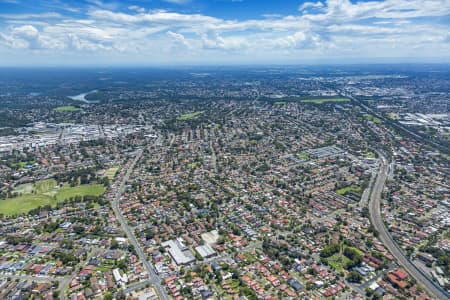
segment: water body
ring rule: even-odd
[[[87,95],[98,92],[98,90],[93,90],[86,93],[84,93],[74,96],[66,96],[69,98],[76,101],[81,101],[87,103],[98,103],[98,101],[90,101],[85,98]]]

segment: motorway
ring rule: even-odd
[[[145,254],[135,236],[131,228],[129,227],[120,210],[119,204],[121,196],[125,190],[125,186],[136,164],[142,155],[143,151],[142,150],[138,150],[134,159],[129,165],[124,176],[122,178],[120,184],[115,185],[114,200],[113,198],[112,207],[117,219],[131,244],[133,245],[137,254],[139,258],[143,264],[149,276],[149,280],[144,283],[150,283],[155,287],[160,298],[164,300],[168,300],[169,298],[165,290],[161,284],[161,278],[155,273],[154,268],[147,259]]]
[[[421,271],[405,256],[403,252],[395,242],[385,226],[382,218],[380,205],[382,192],[389,172],[389,167],[387,159],[379,152],[381,166],[380,164],[379,172],[374,185],[370,196],[369,209],[371,223],[378,232],[380,240],[390,252],[401,266],[431,295],[433,299],[450,299],[448,293],[444,290]]]
[[[383,114],[379,113],[361,101],[357,99],[351,95],[341,90],[337,90],[341,95],[348,98],[359,105],[363,108],[369,113],[380,119],[385,123],[390,125],[412,137],[419,141],[423,142],[428,145],[435,148],[439,149],[442,153],[450,154],[450,150],[449,150],[448,146],[441,144],[421,135],[420,135],[404,126],[400,123],[386,118]]]

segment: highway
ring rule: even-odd
[[[112,207],[117,219],[131,244],[133,245],[137,254],[139,258],[143,264],[149,276],[149,280],[145,282],[145,284],[149,283],[153,285],[156,289],[159,297],[164,300],[168,300],[169,298],[165,290],[161,284],[161,278],[155,273],[154,268],[147,259],[145,254],[135,236],[131,228],[129,227],[120,210],[119,204],[121,196],[125,190],[125,186],[136,164],[142,155],[143,151],[142,150],[138,150],[135,157],[128,167],[125,174],[122,178],[120,183],[115,186],[114,198],[112,203]]]
[[[369,113],[380,119],[385,123],[390,125],[412,137],[419,141],[420,141],[429,146],[439,149],[442,153],[450,154],[450,151],[447,145],[444,145],[421,135],[420,135],[404,126],[400,123],[386,118],[383,114],[379,113],[361,101],[357,99],[351,95],[341,90],[337,90],[341,95],[348,98],[362,107]]]
[[[371,223],[378,232],[380,240],[393,256],[396,260],[429,294],[434,299],[450,299],[449,294],[421,271],[405,256],[403,252],[393,239],[383,222],[380,205],[382,192],[389,172],[389,167],[387,159],[382,154],[378,152],[380,159],[380,163],[381,163],[377,177],[370,196],[369,211]]]

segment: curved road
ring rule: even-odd
[[[160,298],[164,300],[168,300],[169,298],[165,290],[161,284],[161,278],[155,273],[154,269],[147,259],[145,254],[142,249],[130,227],[129,227],[120,210],[119,205],[120,199],[125,189],[125,185],[129,178],[137,162],[141,157],[143,152],[142,150],[138,150],[134,159],[129,165],[125,174],[122,178],[120,184],[115,187],[114,198],[112,203],[112,207],[117,219],[120,223],[123,230],[126,234],[128,239],[134,247],[139,258],[142,262],[149,276],[149,281],[145,282],[151,284],[155,287]]]
[[[449,294],[421,271],[407,258],[391,236],[383,222],[380,205],[381,200],[381,196],[389,170],[388,163],[385,157],[378,152],[381,160],[381,164],[378,175],[374,184],[370,198],[369,207],[370,219],[374,228],[378,231],[380,240],[391,253],[399,264],[421,285],[422,285],[429,294],[435,299],[450,299]]]

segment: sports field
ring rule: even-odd
[[[205,112],[203,111],[196,111],[198,112],[189,113],[178,116],[177,119],[179,121],[194,119],[195,119],[199,116]]]
[[[308,99],[302,100],[300,101],[306,103],[321,104],[338,102],[349,102],[350,100],[346,98],[323,98],[321,99]]]
[[[54,109],[54,111],[59,112],[73,112],[80,111],[81,109],[74,106],[59,106]]]
[[[378,124],[382,123],[382,120],[370,114],[364,114],[363,116],[364,118],[377,124]]]
[[[348,193],[352,192],[361,193],[362,191],[361,187],[355,186],[350,186],[336,190],[337,194],[342,195],[346,195]]]
[[[57,182],[52,179],[39,181],[32,185],[30,184],[20,185],[14,192],[20,194],[16,197],[4,199],[0,199],[0,213],[6,215],[15,215],[25,213],[40,206],[49,205],[53,207],[59,202],[78,196],[99,196],[103,194],[105,190],[104,186],[100,184],[95,184],[81,185],[73,187],[66,185],[61,187],[57,186]]]
[[[106,170],[104,175],[110,180],[114,179],[115,176],[119,169],[119,167],[115,166],[113,167],[112,167]]]

